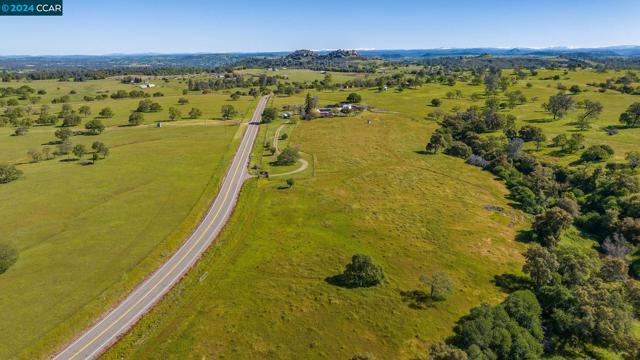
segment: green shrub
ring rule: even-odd
[[[362,287],[371,287],[380,284],[384,279],[384,273],[382,267],[373,263],[371,257],[363,254],[356,254],[351,258],[351,263],[347,264],[345,269],[341,277],[341,282],[344,286],[353,288]]]
[[[588,148],[583,152],[581,156],[581,160],[591,162],[597,162],[606,160],[610,158],[614,154],[614,150],[608,145],[593,145]]]
[[[287,147],[278,155],[276,161],[275,160],[275,165],[283,166],[292,165],[296,163],[300,156],[299,157],[299,152],[296,148]]]
[[[464,159],[465,159],[469,158],[472,154],[472,149],[467,145],[465,143],[456,141],[451,144],[445,151],[446,154]]]
[[[0,243],[0,274],[5,272],[17,261],[18,255],[17,250],[12,246],[8,244],[4,243]]]
[[[0,184],[8,183],[17,179],[22,175],[22,172],[12,165],[0,165]]]

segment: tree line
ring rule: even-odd
[[[560,355],[569,353],[588,354],[592,346],[608,348],[629,359],[637,359],[640,344],[628,333],[632,320],[640,318],[640,287],[629,275],[640,277],[639,269],[630,268],[627,255],[640,247],[640,184],[635,172],[640,164],[640,152],[627,153],[628,164],[598,164],[611,156],[614,150],[606,145],[595,145],[583,151],[579,165],[567,166],[542,161],[522,149],[525,142],[535,142],[538,148],[547,140],[541,129],[530,125],[517,128],[513,117],[499,113],[495,101],[488,101],[484,108],[474,107],[452,114],[439,113],[435,117],[441,125],[432,135],[425,150],[432,153],[443,151],[489,171],[506,183],[512,200],[516,201],[522,210],[534,216],[532,229],[523,236],[539,244],[526,251],[523,272],[529,276],[515,288],[523,291],[512,293],[505,302],[496,306],[480,306],[459,322],[448,345],[439,344],[433,351],[435,359],[467,358],[472,359],[534,359],[546,355]],[[599,256],[562,246],[560,241],[571,224],[598,241]],[[556,94],[543,107],[556,118],[563,117],[573,104],[566,94]],[[570,137],[554,138],[552,142],[574,152],[581,148],[582,136],[578,133]],[[629,126],[638,126],[640,104],[632,104],[619,119]],[[602,108],[593,104],[584,104],[583,118],[593,118]],[[484,135],[502,130],[502,136]]]

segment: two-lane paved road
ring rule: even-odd
[[[258,131],[262,113],[268,101],[268,95],[260,99],[252,118],[248,124],[242,140],[217,196],[207,214],[194,232],[173,255],[152,275],[142,283],[120,303],[97,323],[89,329],[54,357],[55,360],[68,360],[93,359],[103,352],[125,333],[170,290],[195,263],[216,238],[232,213],[242,186],[244,182],[248,177],[248,162]]]

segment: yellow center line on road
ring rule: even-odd
[[[166,279],[184,260],[200,242],[207,232],[215,222],[215,221],[224,207],[223,205],[226,201],[231,190],[232,186],[229,186],[220,205],[212,219],[212,220],[190,248],[188,250],[164,276],[135,303],[125,312],[122,314],[106,328],[97,335],[90,341],[72,355],[68,360],[72,360],[75,358],[82,352],[96,341],[116,324],[126,316]],[[234,170],[233,175],[230,179],[234,179],[237,175],[238,170],[245,166],[244,161],[239,161]],[[239,158],[240,160],[244,156],[247,150],[252,150],[252,146],[247,146],[247,144],[240,144],[245,148],[243,148]],[[260,107],[263,102],[262,99],[258,104],[258,110]],[[247,127],[246,131],[251,131],[250,127]],[[253,121],[253,116],[250,121]]]

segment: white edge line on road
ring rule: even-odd
[[[246,176],[245,151],[250,151],[246,156],[248,162],[258,129],[258,126],[248,126],[230,167],[227,172],[228,176],[233,168],[235,176],[240,169],[242,178],[236,180],[232,192],[227,191],[225,198],[218,198],[219,192],[207,213],[196,229],[165,263],[158,268],[151,276],[137,287],[99,321],[56,355],[54,359],[61,357],[66,352],[81,342],[95,330],[99,328],[105,321],[110,320],[110,315],[118,311],[119,307],[134,299],[141,292],[161,273],[172,263],[177,263],[160,281],[165,279],[176,270],[180,270],[178,275],[173,279],[151,298],[152,300],[145,305],[121,326],[119,330],[104,341],[93,351],[88,355],[89,359],[105,350],[119,336],[123,335],[173,287],[193,266],[202,256],[206,250],[215,240],[230,217],[238,200],[239,191],[248,177]],[[217,200],[220,200],[220,207],[224,206],[229,194],[233,194],[225,211],[220,219],[220,211],[212,217],[210,225],[205,228],[199,227],[216,211],[214,206]],[[254,121],[259,121],[260,109],[267,104],[268,97],[263,97],[258,103],[257,108],[247,125],[256,125]],[[94,339],[70,357],[72,358],[77,356],[102,335],[98,334]],[[177,267],[187,259],[186,266],[182,270]],[[197,248],[195,256],[190,259],[186,258]],[[115,320],[114,325],[129,313],[125,312],[120,318]],[[156,290],[153,286],[142,299]],[[182,252],[187,252],[182,258],[175,258]],[[131,306],[137,306],[143,301],[139,300]],[[207,233],[212,233],[216,236],[206,237]],[[103,334],[111,329],[113,325],[102,332]],[[184,248],[190,243],[192,239],[190,248]],[[227,179],[225,178],[222,182],[223,186]],[[233,184],[233,178],[229,184]]]

